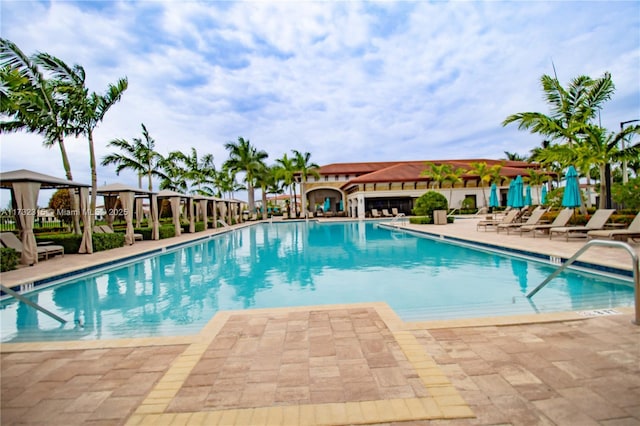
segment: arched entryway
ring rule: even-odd
[[[306,192],[306,198],[308,202],[308,210],[314,214],[323,213],[342,214],[345,210],[344,199],[344,195],[340,190],[332,188],[314,188]]]

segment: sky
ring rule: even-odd
[[[129,85],[120,102],[113,106],[94,134],[98,160],[111,152],[108,141],[142,137],[141,122],[147,127],[161,154],[195,147],[200,156],[211,153],[218,168],[229,156],[223,145],[242,137],[269,154],[267,164],[294,150],[311,153],[311,161],[321,165],[339,162],[505,158],[505,151],[527,155],[543,138],[501,123],[510,114],[527,111],[550,113],[540,86],[540,76],[555,73],[564,85],[581,74],[596,78],[609,71],[617,88],[612,100],[606,103],[600,114],[601,124],[614,132],[620,129],[620,122],[640,118],[640,1],[577,2],[555,1],[481,2],[339,1],[44,1],[0,0],[0,36],[14,42],[27,55],[42,51],[85,68],[89,90],[102,93],[120,78],[127,77]],[[0,135],[0,166],[3,171],[25,168],[64,178],[59,148],[45,148],[39,135],[17,133]],[[71,137],[66,140],[74,181],[91,183],[87,140]],[[117,177],[113,166],[98,167],[98,184],[120,182],[137,186],[135,173],[124,171]],[[8,202],[8,191],[0,191],[2,206]]]

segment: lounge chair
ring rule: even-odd
[[[372,217],[377,218],[381,217],[381,213],[376,209],[371,209],[371,213]]]
[[[113,234],[114,232],[112,228],[107,225],[103,225],[97,226],[97,225],[93,227],[93,232],[96,233],[102,233]],[[143,235],[138,233],[134,233],[134,239],[138,241],[143,240]]]
[[[570,236],[581,237],[587,237],[588,232],[590,231],[603,229],[606,223],[615,210],[616,209],[598,209],[584,226],[559,227],[550,229],[549,234],[550,239],[555,235],[564,235],[567,242]]]
[[[543,234],[548,234],[550,229],[561,227],[565,227],[571,218],[573,214],[573,209],[567,208],[559,212],[559,213],[551,224],[524,225],[518,228],[517,229],[521,237],[524,232],[531,232],[535,239],[536,231],[542,231]]]
[[[399,213],[397,208],[392,208],[391,211],[393,216],[398,216]]]
[[[382,209],[382,215],[385,217],[393,217],[393,215],[389,213],[388,209]]]
[[[0,234],[0,240],[5,247],[11,248],[15,250],[19,253],[22,253],[23,245],[19,238],[12,232],[5,232]],[[60,254],[64,257],[64,246],[59,245],[46,244],[48,245],[37,245],[37,251],[38,257],[44,257],[46,261],[50,257],[56,254]]]
[[[630,238],[633,239],[640,238],[640,211],[626,229],[612,229],[594,230],[586,232],[589,239],[598,238],[602,238],[625,241]]]
[[[541,207],[537,207],[530,215],[526,222],[522,223],[513,223],[515,222],[510,223],[498,224],[496,228],[499,234],[501,229],[506,229],[508,235],[510,232],[510,230],[514,230],[517,228],[527,225],[537,225],[546,211],[546,208]]]
[[[482,226],[486,232],[487,227],[495,227],[500,224],[506,224],[513,223],[520,211],[514,209],[514,210],[509,211],[505,217],[501,220],[482,220],[477,223],[477,229],[478,231]]]

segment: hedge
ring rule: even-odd
[[[433,220],[431,216],[411,216],[413,217],[409,217],[409,222],[412,224],[433,224]],[[447,223],[454,223],[455,218],[453,217],[447,217]]]
[[[80,244],[82,239],[82,235],[68,233],[66,234],[56,234],[40,235],[36,237],[36,242],[41,242],[50,241],[54,244],[64,246],[64,254],[77,254],[79,250]],[[115,233],[111,234],[105,233],[93,233],[92,235],[94,252],[107,250],[124,246],[124,234],[120,233]]]
[[[0,272],[4,272],[16,269],[18,263],[20,259],[20,254],[15,250],[11,248],[2,247],[0,250]]]
[[[159,238],[161,239],[170,238],[175,236],[174,228],[173,224],[163,224],[159,226]],[[152,228],[134,228],[136,233],[142,234],[144,240],[152,240]]]

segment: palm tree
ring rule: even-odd
[[[517,153],[513,153],[508,151],[504,151],[505,157],[506,155],[506,160],[511,161],[527,161],[527,158]]]
[[[470,162],[471,169],[468,171],[470,174],[477,175],[482,192],[483,196],[484,206],[488,206],[485,190],[485,184],[490,182],[494,172],[491,167],[488,166],[486,162]]]
[[[431,184],[432,188],[442,188],[442,183],[446,182],[448,181],[448,177],[452,172],[451,164],[443,163],[439,165],[433,163],[426,163],[427,169],[423,170],[420,174],[421,176],[425,176],[431,179]]]
[[[97,170],[93,134],[96,127],[104,118],[109,109],[121,99],[122,95],[129,85],[126,78],[119,79],[116,84],[109,84],[105,94],[101,95],[94,92],[90,93],[85,84],[85,69],[78,64],[71,68],[62,61],[46,53],[38,53],[36,57],[37,62],[54,76],[69,95],[76,113],[75,117],[77,129],[76,134],[84,134],[88,139],[92,188],[90,211],[95,211],[97,194]]]
[[[275,175],[277,179],[282,180],[285,186],[290,188],[290,195],[292,194],[291,202],[293,202],[294,206],[294,213],[297,218],[296,198],[295,182],[295,175],[297,170],[296,165],[294,159],[287,157],[289,156],[285,153],[282,158],[276,160],[276,168]]]
[[[523,178],[528,184],[537,188],[538,200],[541,200],[540,188],[545,182],[549,180],[549,175],[543,172],[540,172],[534,169],[528,169],[528,176]]]
[[[610,99],[615,89],[610,73],[606,72],[603,76],[595,80],[587,76],[580,76],[572,80],[566,90],[560,83],[557,78],[544,75],[540,78],[545,97],[551,109],[551,114],[547,115],[537,112],[526,112],[510,115],[502,122],[503,126],[513,123],[518,123],[519,130],[528,130],[532,133],[538,133],[548,137],[552,140],[563,139],[571,147],[578,139],[577,132],[585,125],[595,118],[603,103]]]
[[[191,188],[191,193],[205,194],[206,191],[202,188],[204,184],[212,184],[216,171],[214,163],[214,158],[212,154],[206,154],[199,158],[196,148],[191,147],[191,155],[186,155],[180,151],[171,152],[168,157],[171,162],[177,162],[182,165],[179,169],[183,171],[185,180],[190,182],[195,188]]]
[[[244,190],[247,188],[236,181],[236,172],[223,165],[222,170],[216,174],[215,179],[215,185],[218,189],[221,197],[224,197],[225,193],[229,198],[229,199],[233,199],[234,192]]]
[[[230,170],[234,172],[245,172],[244,180],[247,184],[248,198],[248,205],[250,212],[255,212],[255,201],[254,196],[255,176],[264,166],[264,160],[269,156],[266,152],[261,150],[257,150],[249,141],[239,137],[237,143],[229,142],[225,144],[225,149],[229,150],[229,159],[225,162],[225,166]]]
[[[452,199],[453,189],[456,184],[463,182],[462,176],[468,171],[463,168],[455,168],[448,173],[447,177],[447,181],[451,183],[450,190],[449,204],[451,207]]]
[[[301,187],[300,191],[301,195],[302,215],[306,215],[307,210],[305,188],[308,177],[313,176],[318,179],[320,176],[317,170],[320,166],[310,161],[311,154],[307,152],[302,153],[296,150],[292,150],[294,157],[294,164],[300,174],[301,180]]]
[[[8,132],[25,131],[42,135],[44,139],[43,144],[47,147],[51,147],[57,144],[60,151],[67,180],[73,180],[71,168],[64,141],[65,136],[75,133],[73,118],[73,107],[68,96],[58,90],[60,85],[55,80],[47,80],[39,68],[37,58],[29,58],[21,51],[17,45],[6,39],[0,37],[0,67],[3,71],[2,91],[9,96],[1,102],[2,114],[12,119],[0,123],[0,133]],[[79,216],[74,214],[74,231],[80,234]],[[76,198],[72,196],[71,205],[71,210],[77,210]]]
[[[626,140],[632,135],[640,135],[640,126],[636,125],[628,127],[617,133],[608,131],[600,126],[592,125],[587,125],[582,130],[583,137],[581,138],[576,150],[577,159],[579,163],[590,165],[597,165],[600,177],[600,201],[599,208],[606,208],[607,201],[605,196],[607,189],[606,168],[609,164],[619,162],[626,159],[637,159],[640,155],[640,142],[629,146],[622,150],[619,147],[622,140]]]
[[[162,166],[166,164],[162,155],[155,151],[155,141],[150,135],[145,125],[141,123],[143,139],[138,138],[134,138],[132,143],[122,139],[116,139],[109,142],[107,145],[120,149],[123,153],[113,153],[104,157],[101,163],[104,166],[112,164],[116,165],[116,174],[118,175],[122,170],[129,169],[138,174],[138,186],[142,189],[142,177],[146,175],[148,179],[148,187],[149,191],[153,191],[153,185],[152,178],[157,177],[161,179],[168,179],[165,173],[162,172]]]

